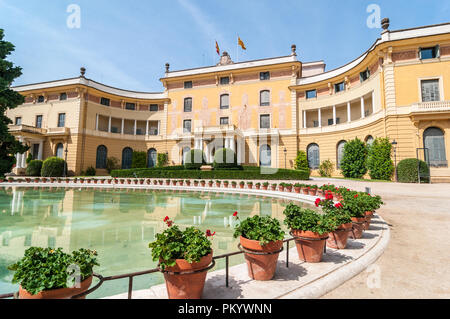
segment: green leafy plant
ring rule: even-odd
[[[365,143],[357,138],[353,140],[346,143],[344,147],[344,152],[343,157],[341,162],[341,166],[342,174],[347,178],[362,178],[366,174],[367,170],[366,164],[368,151]]]
[[[332,177],[332,174],[334,170],[334,164],[330,160],[326,160],[322,162],[319,167],[319,173],[321,177]]]
[[[147,166],[147,153],[142,151],[133,151],[132,156],[132,162],[131,167],[134,168],[146,168]]]
[[[34,176],[40,177],[43,163],[43,161],[39,160],[32,160],[28,165],[26,169],[26,175],[36,177]]]
[[[231,149],[226,148],[222,148],[222,149],[217,150],[214,157],[213,167],[216,169],[236,168],[238,166],[237,161],[237,154]]]
[[[116,170],[120,168],[120,162],[118,158],[114,157],[109,157],[107,158],[106,169],[109,175],[114,170]]]
[[[29,153],[26,159],[26,164],[28,165],[33,159],[33,157],[31,153]]]
[[[297,170],[308,170],[309,172],[309,164],[307,159],[307,155],[305,151],[300,150],[300,151],[297,152],[297,156],[296,157],[294,167]]]
[[[377,138],[368,150],[367,169],[368,167],[370,177],[373,179],[382,180],[391,180],[392,176],[394,172],[394,166],[393,162],[391,158],[392,146],[388,138]]]
[[[15,272],[13,278],[12,283],[18,283],[28,292],[35,295],[42,291],[63,288],[68,288],[69,276],[72,274],[70,270],[70,265],[77,265],[80,270],[81,282],[93,275],[93,266],[99,266],[96,258],[97,252],[85,249],[74,251],[70,254],[64,253],[62,248],[55,249],[49,248],[45,248],[31,247],[24,252],[24,257],[19,261],[7,268]]]
[[[162,168],[160,167],[165,167],[169,162],[169,158],[167,153],[158,153],[157,156],[157,167]]]
[[[337,227],[332,220],[328,218],[326,214],[322,215],[313,210],[301,207],[290,203],[284,211],[285,218],[284,223],[290,228],[294,230],[310,231],[322,235],[331,231],[334,231]]]
[[[65,167],[67,171],[67,165],[65,165],[65,161],[63,159],[56,157],[51,157],[46,159],[43,163],[41,171],[41,176],[44,177],[62,177],[64,174]]]
[[[87,168],[84,174],[84,176],[96,176],[96,169],[93,167],[91,166]]]
[[[285,231],[282,231],[281,226],[278,220],[269,216],[261,217],[257,215],[256,216],[250,217],[238,223],[235,227],[234,238],[241,236],[250,240],[254,240],[259,241],[260,245],[265,245],[271,242],[276,241],[283,240],[285,235]],[[237,211],[232,215],[239,220]]]
[[[419,179],[418,174],[418,166],[419,166],[421,177],[421,182],[429,182],[429,177],[430,171],[427,163],[423,161],[413,158],[408,158],[410,159],[405,159],[399,162],[397,168],[398,181],[402,183],[418,183]]]
[[[208,255],[212,250],[212,242],[208,239],[212,237],[216,234],[208,230],[206,234],[195,227],[189,227],[183,231],[170,220],[168,216],[164,220],[168,227],[169,228],[156,235],[156,240],[148,245],[152,250],[152,257],[154,261],[159,261],[161,269],[165,269],[169,267],[175,266],[177,259],[184,259],[189,263],[199,262],[201,258]]]

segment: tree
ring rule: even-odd
[[[391,156],[392,148],[392,144],[390,143],[388,138],[377,138],[369,149],[368,154],[367,167],[369,170],[369,174],[372,179],[385,180],[391,180],[392,176],[394,172],[394,165]]]
[[[309,170],[309,165],[306,152],[304,151],[298,151],[297,156],[295,160],[295,166],[294,166],[296,170]]]
[[[366,144],[362,141],[357,138],[345,144],[343,157],[341,162],[341,166],[342,174],[347,178],[362,178],[366,174],[367,170],[366,164],[368,152]]]
[[[14,154],[18,153],[22,154],[26,152],[29,148],[17,140],[8,132],[8,125],[13,123],[6,115],[6,110],[15,108],[19,105],[24,103],[24,97],[19,93],[9,88],[15,79],[21,76],[22,72],[20,67],[15,67],[12,62],[6,60],[6,57],[14,51],[14,45],[11,43],[3,40],[4,36],[4,31],[0,28],[0,177],[6,173],[10,172],[16,161]]]

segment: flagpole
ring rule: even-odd
[[[236,48],[236,52],[237,64],[239,61],[239,52],[238,54],[239,50],[239,44],[237,41]],[[239,35],[237,35],[238,37],[239,39]]]

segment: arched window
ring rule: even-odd
[[[260,147],[260,166],[271,167],[272,164],[271,159],[271,148],[269,145],[265,144]]]
[[[156,166],[157,160],[157,153],[156,149],[152,148],[153,149],[148,150],[147,159],[148,163],[147,164],[148,168],[152,168]]]
[[[100,145],[97,149],[96,162],[96,168],[99,169],[106,169],[107,163],[107,149],[104,145]]]
[[[370,135],[368,136],[367,136],[365,140],[367,145],[370,146],[373,144],[374,140],[374,138]]]
[[[64,147],[62,143],[58,143],[60,144],[57,144],[56,151],[56,157],[61,158],[65,157],[64,156],[63,154],[64,152]]]
[[[340,169],[341,167],[341,163],[344,153],[344,147],[346,143],[346,141],[340,141],[337,146],[337,168]]]
[[[307,154],[309,166],[312,169],[318,169],[320,165],[320,155],[319,146],[316,144],[310,144],[307,148]]]
[[[432,167],[448,167],[447,163],[446,154],[444,132],[440,129],[435,127],[431,127],[426,129],[424,133],[424,147],[429,150],[424,153],[429,157],[426,159]]]
[[[270,106],[270,91],[268,90],[264,90],[260,92],[260,106]]]
[[[182,164],[186,163],[185,162],[185,158],[186,156],[190,151],[190,147],[184,147],[182,150]]]
[[[132,157],[133,151],[131,148],[127,147],[123,149],[122,156],[122,169],[130,169],[132,165]]]
[[[220,96],[220,109],[228,109],[229,107],[229,94],[224,94]]]

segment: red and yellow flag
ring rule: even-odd
[[[238,45],[240,45],[243,50],[246,50],[245,44],[244,43],[240,38],[238,35]]]
[[[220,49],[218,44],[216,40],[216,51],[219,56],[220,56]]]

